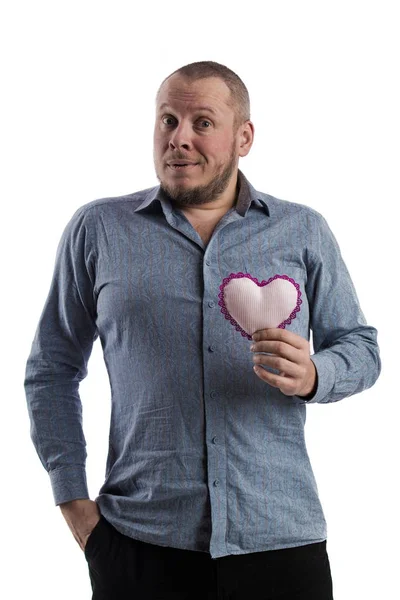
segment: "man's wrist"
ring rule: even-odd
[[[59,506],[62,512],[73,512],[78,511],[84,509],[84,507],[86,507],[88,503],[91,503],[91,501],[88,497],[87,499],[77,499],[59,504],[58,506]]]
[[[310,385],[306,388],[302,394],[298,394],[298,396],[304,400],[308,400],[312,399],[316,392],[318,387],[318,375],[317,370],[313,361],[310,361],[312,366],[312,374],[310,380],[311,381]]]

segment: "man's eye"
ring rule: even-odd
[[[162,122],[166,125],[170,125],[173,123],[167,123],[168,120],[174,120],[174,118],[169,116],[165,116],[167,117],[163,117]],[[203,119],[198,122],[203,123],[208,123],[208,126],[211,126],[211,124],[208,120],[204,119]],[[208,128],[210,127],[206,127],[204,128]]]

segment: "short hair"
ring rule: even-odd
[[[225,82],[230,91],[230,95],[227,104],[234,112],[234,132],[236,133],[239,127],[245,122],[250,119],[250,102],[248,90],[243,82],[237,74],[227,67],[214,61],[201,61],[188,64],[176,70],[163,80],[157,92],[156,100],[157,102],[162,85],[171,77],[176,74],[182,75],[193,81],[213,77],[219,78]]]

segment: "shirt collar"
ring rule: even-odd
[[[263,209],[269,217],[269,210],[266,202],[255,189],[240,170],[238,168],[238,178],[240,186],[239,192],[235,208],[239,215],[245,217],[251,205],[253,204],[258,207]],[[168,199],[160,186],[150,189],[148,194],[142,203],[136,208],[134,212],[137,212],[146,208],[158,201],[162,204],[166,202],[169,205]]]

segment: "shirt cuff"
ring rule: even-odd
[[[316,353],[310,357],[316,368],[318,381],[315,393],[310,399],[306,399],[299,396],[293,396],[301,402],[309,404],[314,403],[324,403],[324,399],[328,396],[334,386],[335,380],[335,365],[330,357],[322,351],[321,353]]]
[[[49,473],[55,504],[56,506],[62,503],[71,501],[77,499],[89,499],[85,468],[77,465],[73,465],[49,471]]]

